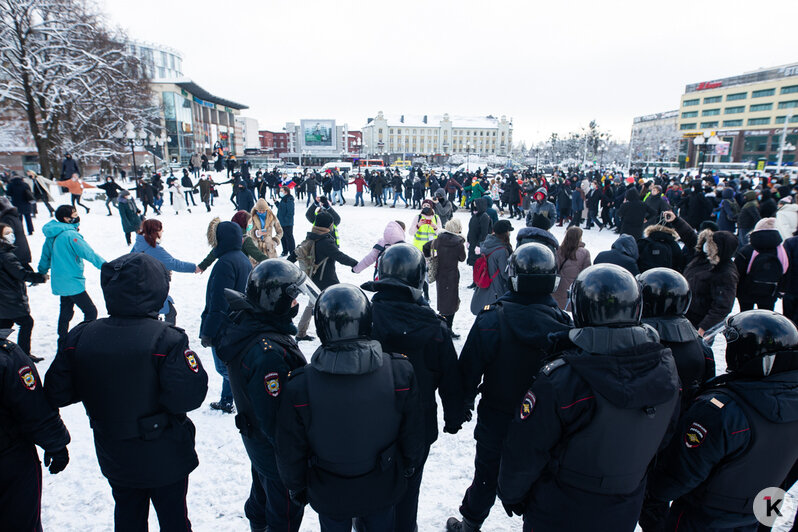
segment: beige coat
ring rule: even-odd
[[[248,233],[258,246],[259,250],[270,258],[278,257],[277,246],[280,242],[283,235],[282,227],[273,212],[267,206],[266,213],[266,221],[263,228],[261,225],[261,221],[256,208],[251,211],[251,226]]]

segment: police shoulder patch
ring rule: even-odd
[[[264,380],[264,386],[266,390],[271,396],[275,397],[279,396],[281,390],[279,376],[277,372],[272,372],[265,375]]]
[[[184,357],[186,361],[187,365],[192,372],[198,373],[199,369],[199,364],[196,357],[196,353],[190,350],[184,350]]]
[[[530,391],[527,391],[524,397],[521,405],[520,414],[521,419],[524,420],[528,418],[531,414],[535,406],[536,402],[536,397],[534,393]]]
[[[30,391],[36,390],[37,384],[36,378],[30,366],[25,366],[21,367],[18,371],[19,376],[24,386]]]
[[[701,445],[708,432],[707,429],[697,422],[693,422],[686,431],[684,437],[684,442],[687,448],[695,448]]]
[[[542,367],[541,372],[542,373],[548,376],[555,370],[560,367],[564,366],[567,362],[562,358],[558,358],[553,360]]]

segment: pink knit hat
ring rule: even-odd
[[[752,231],[752,232],[764,230],[771,230],[776,229],[776,218],[771,217],[769,218],[763,218],[759,220]]]

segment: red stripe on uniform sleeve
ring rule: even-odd
[[[566,406],[559,407],[562,409],[567,409],[579,403],[590,399],[594,399],[594,396],[590,396],[583,398],[576,401]]]

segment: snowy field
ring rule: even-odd
[[[189,517],[196,531],[244,531],[250,528],[242,510],[250,488],[250,465],[232,416],[210,410],[207,404],[220,398],[221,378],[215,372],[210,350],[200,347],[198,334],[208,274],[200,275],[174,273],[170,292],[176,302],[178,326],[185,329],[209,376],[209,390],[203,407],[189,414],[197,428],[196,445],[200,465],[190,476],[188,499]],[[44,470],[42,512],[44,529],[58,531],[105,531],[113,529],[113,502],[110,487],[99,470],[87,417],[81,405],[73,405],[60,411],[72,437],[69,448],[71,460],[66,470],[54,477]],[[457,516],[462,497],[472,478],[475,443],[473,439],[474,421],[467,423],[457,435],[443,434],[441,419],[439,440],[433,445],[424,473],[419,506],[419,528],[420,532],[444,530],[447,517]],[[216,215],[228,221],[234,212],[229,200],[229,186],[223,186],[212,213],[206,213],[203,204],[177,215],[165,204],[160,219],[164,225],[163,247],[178,259],[199,263],[209,250],[205,235],[208,222]],[[401,208],[352,207],[353,190],[350,186],[347,206],[336,207],[343,218],[339,228],[342,250],[358,260],[368,253],[390,220],[402,220],[408,225],[416,210]],[[33,353],[46,358],[36,366],[43,377],[55,354],[59,301],[46,284],[28,288],[34,320]],[[102,202],[92,201],[90,214],[79,208],[81,231],[90,245],[107,261],[128,252],[118,213],[108,218]],[[473,320],[469,307],[472,291],[465,288],[471,281],[471,269],[463,264],[461,268],[461,309],[455,317],[454,329],[462,336],[455,344],[459,353]],[[486,531],[521,530],[521,519],[507,517],[498,501],[482,529]],[[586,231],[584,239],[592,257],[610,247],[616,236],[612,231]],[[106,315],[98,271],[86,263],[87,288],[102,317]],[[36,232],[30,239],[35,269],[44,239],[40,229],[49,220],[46,210],[40,205],[40,215],[35,221]],[[304,217],[304,201],[298,201],[294,235],[298,244],[311,227]],[[371,279],[371,268],[357,275],[338,264],[338,275],[342,282],[360,284]],[[301,531],[319,530],[317,516],[308,505]],[[714,344],[719,371],[725,371],[724,341],[721,335]],[[315,341],[299,344],[308,360],[319,343]],[[795,497],[785,509],[785,516],[795,515]],[[150,529],[158,530],[157,520],[153,509],[150,514]],[[462,211],[456,214],[467,228],[468,212]],[[561,240],[565,229],[555,227],[553,233]],[[788,523],[780,523],[776,530],[789,530]],[[77,324],[81,314],[77,308],[72,324]],[[435,288],[433,284],[430,295],[434,308]],[[69,203],[67,195],[55,204]],[[519,229],[523,222],[516,220],[512,223]],[[316,336],[312,326],[309,334]]]

